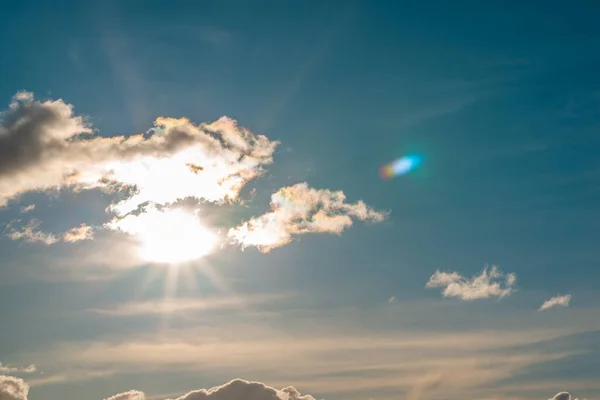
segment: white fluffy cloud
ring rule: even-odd
[[[550,308],[562,306],[563,307],[568,307],[572,296],[570,294],[561,296],[559,295],[551,298],[543,303],[539,309],[539,311],[542,311],[550,309]]]
[[[509,295],[515,291],[516,277],[515,273],[503,274],[495,265],[490,268],[484,268],[480,275],[476,275],[469,279],[456,272],[442,272],[438,270],[433,274],[425,286],[431,288],[442,288],[443,297],[456,297],[465,300],[473,300],[493,297],[497,297],[501,298]]]
[[[0,400],[27,400],[29,389],[29,385],[23,380],[19,378],[10,376],[0,375]]]
[[[0,115],[0,207],[23,193],[69,187],[75,189],[103,188],[108,190],[125,186],[132,191],[130,196],[114,206],[113,210],[120,214],[125,214],[144,202],[170,203],[182,198],[193,197],[213,202],[236,198],[241,188],[250,180],[260,175],[264,165],[271,163],[274,151],[278,143],[239,127],[234,120],[224,117],[215,122],[196,125],[186,119],[158,118],[153,129],[146,133],[129,136],[102,137],[95,135],[84,119],[73,114],[73,106],[60,100],[52,101],[36,101],[31,93],[21,92],[14,96],[8,110]]]
[[[370,208],[363,202],[347,203],[345,194],[341,191],[321,190],[311,188],[305,183],[301,183],[282,188],[271,196],[271,211],[260,216],[254,217],[238,226],[229,230],[228,236],[232,242],[239,244],[243,247],[256,246],[260,251],[267,252],[274,248],[284,245],[292,241],[294,236],[313,232],[340,233],[353,224],[353,218],[363,221],[380,222],[385,219],[385,213],[379,212]]]

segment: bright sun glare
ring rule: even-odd
[[[184,210],[179,209],[162,212],[157,210],[137,217],[143,219],[136,221],[140,224],[135,234],[140,242],[140,257],[146,261],[158,263],[177,264],[198,259],[208,254],[213,249],[217,242],[217,236],[201,224],[196,216]]]

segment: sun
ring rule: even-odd
[[[138,215],[130,215],[118,221],[118,228],[133,235],[139,243],[139,256],[146,262],[175,265],[198,259],[210,253],[216,246],[218,242],[218,236],[201,224],[197,216],[183,209],[177,209],[162,211],[153,207]]]

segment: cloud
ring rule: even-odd
[[[35,204],[31,204],[31,205],[21,207],[20,211],[22,212],[20,213],[27,213],[33,211],[35,208]]]
[[[419,400],[429,391],[434,390],[441,386],[443,382],[441,375],[437,374],[435,375],[430,375],[426,376],[415,385],[410,392],[408,396],[408,400]]]
[[[84,223],[83,222],[80,226],[72,228],[67,231],[63,234],[63,239],[65,242],[72,243],[80,241],[89,240],[93,239],[93,227],[89,226]]]
[[[12,240],[23,240],[30,243],[41,243],[47,245],[55,244],[61,241],[72,243],[93,239],[93,228],[83,223],[79,226],[70,229],[61,234],[59,234],[44,232],[39,229],[41,222],[34,219],[29,222],[19,230],[12,227],[13,223],[8,224],[7,228],[11,231],[6,235]]]
[[[201,389],[192,391],[177,398],[176,400],[316,400],[310,395],[301,395],[299,391],[291,385],[280,390],[271,387],[259,382],[255,382],[239,379],[235,379],[223,385],[207,389]],[[142,392],[133,390],[110,397],[105,400],[144,400],[146,395]]]
[[[23,227],[19,230],[12,228],[12,223],[8,225],[10,232],[6,235],[12,240],[23,240],[30,243],[42,243],[46,245],[51,245],[56,243],[60,241],[60,237],[54,234],[41,231],[39,228],[41,222],[37,220],[31,220]]]
[[[269,382],[292,382],[322,393],[350,391],[384,387],[407,391],[415,388],[415,384],[420,382],[427,391],[423,377],[440,373],[444,374],[444,386],[449,390],[465,390],[476,385],[506,377],[520,368],[559,357],[564,354],[547,354],[526,349],[517,354],[503,351],[510,345],[532,341],[540,336],[532,331],[525,332],[441,332],[437,333],[392,331],[384,335],[374,329],[344,326],[340,328],[326,327],[327,323],[310,317],[302,318],[296,312],[292,316],[297,318],[293,324],[283,319],[263,319],[259,322],[240,321],[248,313],[240,313],[238,317],[210,312],[210,317],[202,316],[203,326],[199,328],[172,327],[164,332],[122,336],[98,341],[64,342],[47,353],[31,355],[60,369],[71,368],[80,371],[109,368],[118,371],[157,374],[164,372],[220,376],[238,376],[259,375],[268,377]],[[206,326],[204,322],[213,320],[213,324]]]
[[[290,243],[294,236],[316,232],[322,232],[339,234],[353,224],[353,218],[363,221],[382,222],[387,214],[370,209],[364,202],[346,203],[346,195],[341,191],[333,191],[325,189],[318,190],[311,188],[305,183],[301,183],[282,188],[271,196],[271,211],[260,216],[254,217],[238,226],[229,230],[228,235],[232,242],[240,245],[244,248],[253,245],[263,252],[268,252],[272,249]]]
[[[263,166],[271,163],[277,142],[239,127],[234,120],[224,117],[212,123],[193,124],[187,119],[157,118],[153,128],[144,134],[104,137],[96,135],[84,118],[73,114],[73,106],[61,100],[35,101],[32,93],[18,92],[7,110],[0,115],[0,206],[26,192],[69,188],[77,190],[100,188],[106,190],[127,189],[128,196],[110,209],[119,214],[126,214],[146,202],[164,204],[190,197],[216,202],[236,199],[241,189],[247,182],[263,173]]]
[[[560,306],[564,307],[568,307],[572,296],[570,294],[561,296],[559,295],[551,298],[543,303],[539,309],[539,311],[542,311],[547,310],[551,308]]]
[[[259,382],[248,381],[240,379],[235,379],[223,385],[209,389],[203,389],[195,390],[177,398],[176,400],[316,400],[310,395],[301,395],[299,391],[291,385],[280,390],[271,387]],[[144,393],[137,391],[132,391],[116,395],[105,400],[144,400]]]
[[[473,300],[494,297],[502,298],[513,293],[515,289],[516,277],[514,273],[503,275],[495,265],[490,268],[485,267],[480,275],[476,275],[470,279],[464,277],[456,272],[442,272],[438,270],[432,275],[426,285],[427,288],[443,288],[442,292],[445,297],[456,297],[465,300]],[[504,279],[504,282],[499,282],[498,279]]]
[[[91,309],[90,311],[95,313],[113,316],[149,315],[162,314],[184,313],[213,310],[242,309],[246,306],[254,304],[261,304],[283,299],[290,296],[278,295],[256,295],[258,296],[240,297],[206,298],[188,298],[164,299],[152,301],[143,301],[127,303],[121,303],[114,307],[109,308]]]
[[[13,366],[3,365],[0,361],[0,373],[4,374],[9,373],[32,373],[36,371],[36,367],[35,365],[31,365],[24,367],[11,367]]]
[[[292,386],[289,386],[280,390],[268,386],[262,383],[235,379],[223,385],[209,389],[203,389],[192,391],[176,399],[179,400],[316,400],[310,395],[301,395],[299,391]]]
[[[169,223],[165,210],[178,201],[186,199],[216,203],[236,201],[242,188],[251,180],[263,175],[265,167],[273,162],[273,155],[279,143],[240,127],[233,119],[223,117],[214,122],[195,124],[186,119],[159,117],[148,132],[127,136],[99,136],[84,117],[74,115],[73,106],[60,99],[41,101],[28,92],[18,92],[5,112],[0,115],[0,208],[26,192],[66,189],[77,190],[99,189],[115,194],[115,200],[107,209],[113,216],[105,228],[122,231],[142,241],[140,227],[148,221],[153,210],[162,214],[164,218],[151,217]],[[311,232],[325,232],[339,234],[352,225],[354,220],[381,222],[387,214],[371,209],[362,201],[347,204],[344,192],[310,188],[305,182],[280,189],[271,196],[271,212],[251,218],[228,232],[229,241],[244,247],[254,246],[264,253],[290,242],[297,236]],[[39,229],[40,222],[33,220],[20,229],[12,229],[8,235],[12,239],[51,245],[60,242],[73,243],[94,238],[92,227],[84,224],[62,233],[46,233]],[[171,238],[171,242],[182,242],[180,235]],[[145,248],[159,248],[146,242]]]
[[[19,378],[10,376],[0,375],[0,400],[27,400],[29,389],[28,384],[23,380]]]
[[[145,395],[143,392],[135,390],[131,390],[131,391],[126,392],[115,395],[110,397],[104,400],[143,400],[145,399]]]
[[[277,389],[260,382],[244,380],[238,378],[219,386],[206,389],[200,389],[194,390],[175,398],[171,397],[165,400],[315,400],[315,397],[309,394],[302,394],[293,386],[287,386],[281,389]],[[28,400],[29,385],[22,379],[10,376],[0,376],[0,400]],[[428,391],[436,389],[443,383],[439,374],[434,374],[418,380],[408,394],[408,400],[418,400]],[[130,390],[104,399],[107,400],[131,400],[162,399],[167,395],[157,396],[147,396],[144,392],[137,390]],[[576,400],[567,392],[562,392],[557,394],[549,400]],[[381,383],[380,389],[391,388],[388,380]],[[314,386],[319,386],[319,381],[316,381]],[[358,385],[357,390],[365,390]],[[378,388],[371,388],[367,390],[373,390]]]
[[[567,392],[562,392],[558,393],[553,397],[550,399],[548,400],[579,400],[577,399],[573,399],[573,397]]]

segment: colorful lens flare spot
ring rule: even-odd
[[[421,163],[422,159],[420,156],[412,154],[414,155],[408,155],[398,159],[386,165],[381,167],[380,172],[382,179],[390,179],[394,177],[406,174],[414,169]]]

